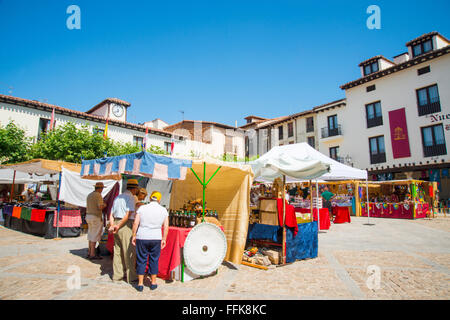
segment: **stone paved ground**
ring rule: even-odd
[[[86,235],[76,238],[65,238],[61,240],[44,239],[0,227],[0,299],[78,299],[143,299],[192,300],[285,299],[448,299],[450,295],[450,218],[441,216],[432,220],[422,220],[370,219],[371,225],[367,225],[368,219],[352,217],[351,224],[331,225],[330,230],[319,233],[319,258],[301,261],[266,271],[241,265],[237,270],[225,264],[221,266],[217,275],[182,283],[178,281],[167,283],[159,279],[158,290],[150,291],[147,287],[143,293],[139,293],[131,286],[125,283],[113,283],[110,278],[112,272],[111,261],[107,256],[100,262],[90,262],[83,258],[86,254]],[[73,290],[67,289],[68,269],[73,264],[81,269],[81,289]],[[377,283],[375,274],[368,273],[368,268],[379,268],[380,279]]]

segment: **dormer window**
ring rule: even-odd
[[[433,50],[433,47],[432,40],[430,39],[426,41],[415,45],[413,46],[412,47],[413,56],[416,57],[431,51]]]
[[[377,61],[371,63],[364,66],[364,76],[366,76],[368,75],[376,72],[379,71],[378,63],[378,59]]]

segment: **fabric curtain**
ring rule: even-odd
[[[222,223],[227,242],[227,252],[224,260],[240,265],[246,242],[249,218],[250,194],[250,189],[253,179],[253,175],[249,166],[243,166],[242,168],[224,165],[217,173],[207,186],[205,197],[206,207],[212,210],[217,210],[221,224]],[[185,180],[178,180],[173,182],[172,193],[170,201],[170,208],[176,210],[182,208],[184,204],[188,201],[202,198],[202,186],[192,172],[188,170]],[[219,166],[217,164],[206,163],[206,180],[207,182]],[[194,162],[192,167],[201,180],[203,178],[203,162]]]

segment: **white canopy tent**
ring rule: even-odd
[[[41,175],[37,174],[31,174],[18,171],[20,172],[16,172],[15,180],[14,182],[15,184],[36,183],[50,181],[58,181],[58,174],[45,174]],[[0,184],[12,184],[14,176],[14,169],[0,169]]]
[[[362,170],[345,165],[328,157],[310,146],[307,142],[274,147],[268,152],[258,159],[251,163],[255,176],[255,181],[266,182],[270,182],[284,174],[286,175],[286,182],[291,183],[320,178],[325,181],[334,180],[349,180],[353,179],[360,180],[367,180],[368,175],[366,170]],[[328,165],[329,171],[324,169]],[[280,168],[279,172],[273,168]],[[316,175],[317,172],[322,172],[320,175]]]
[[[306,146],[310,147],[305,143],[300,144],[275,147],[258,159],[250,163],[257,181],[272,181],[277,178],[283,178],[283,227],[282,260],[284,264],[286,260],[286,234],[285,219],[286,211],[284,198],[285,186],[286,182],[300,181],[309,180],[320,177],[329,172],[331,165],[323,161],[312,152],[310,152]],[[292,148],[297,145],[298,149]]]

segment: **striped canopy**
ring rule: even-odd
[[[192,160],[178,159],[166,156],[157,155],[146,152],[137,153],[91,160],[83,160],[80,174],[82,178],[99,180],[110,179],[120,180],[122,174],[138,175],[161,180],[185,180],[187,169],[192,167]]]

